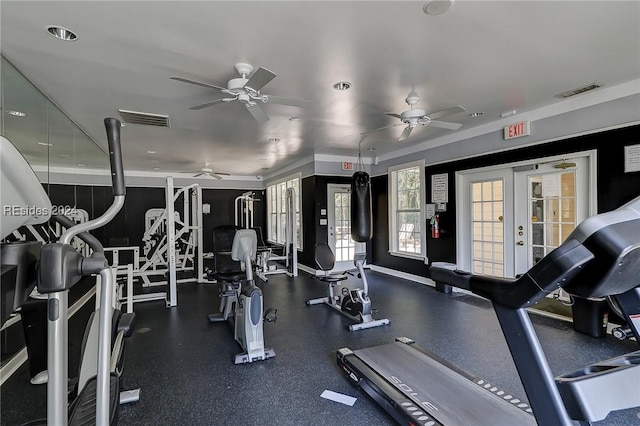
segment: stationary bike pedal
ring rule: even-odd
[[[277,309],[273,308],[268,308],[265,312],[265,313],[263,318],[265,322],[271,322],[275,323],[277,320]]]

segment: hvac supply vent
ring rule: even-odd
[[[602,84],[593,83],[588,85],[578,88],[565,92],[555,95],[555,97],[560,98],[566,98],[570,97],[589,91],[602,87]]]
[[[136,124],[153,126],[164,127],[170,127],[170,121],[168,115],[153,114],[149,113],[140,112],[124,110],[120,109],[119,111],[124,121],[129,124]]]

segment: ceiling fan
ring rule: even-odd
[[[406,124],[407,126],[399,137],[398,141],[402,142],[408,138],[414,128],[419,125],[441,128],[452,130],[458,130],[463,124],[436,120],[435,119],[465,111],[467,110],[461,106],[457,106],[428,114],[426,114],[424,110],[413,107],[421,100],[413,90],[404,101],[409,105],[410,109],[399,114],[388,112],[384,114],[397,118],[402,122],[363,132],[360,134],[366,134],[392,127],[400,126]]]
[[[227,102],[238,101],[244,104],[247,109],[258,122],[267,122],[269,118],[262,108],[260,104],[272,103],[300,107],[305,107],[311,104],[309,100],[288,98],[264,94],[261,93],[261,89],[273,79],[276,77],[276,74],[265,68],[260,67],[252,75],[253,66],[246,63],[236,63],[235,68],[241,77],[229,80],[226,88],[212,84],[198,81],[176,76],[171,76],[170,79],[187,83],[216,89],[229,96],[204,103],[190,108],[192,110],[199,110],[216,104],[222,102]]]
[[[205,167],[201,168],[197,173],[192,176],[195,177],[201,177],[201,176],[214,178],[219,180],[223,179],[223,176],[227,176],[231,175],[229,173],[215,172],[210,168],[209,167],[209,163],[205,163]]]

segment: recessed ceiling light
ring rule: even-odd
[[[85,167],[87,165],[83,163],[77,163],[77,165],[81,167]]]
[[[58,26],[47,26],[47,30],[49,34],[58,39],[65,41],[74,41],[77,39],[77,35],[72,31],[66,28]]]
[[[297,123],[302,121],[303,120],[299,117],[292,117],[288,119],[290,120],[288,121]]]
[[[348,90],[351,86],[351,83],[347,81],[339,81],[333,85],[333,88],[340,91]]]
[[[371,147],[367,150],[371,152],[377,151],[376,150],[376,148],[375,147]]]
[[[426,2],[423,8],[423,13],[430,15],[440,15],[448,11],[452,6],[455,0],[434,0]]]
[[[469,114],[469,117],[473,117],[473,118],[481,116],[485,113],[482,112],[476,112]]]
[[[27,114],[23,112],[14,110],[7,110],[7,113],[10,115],[18,117],[23,117],[27,116]]]
[[[268,141],[274,143],[276,143],[280,141],[280,139],[278,138],[269,138]]]
[[[147,154],[157,154],[157,151],[147,150],[149,151],[146,151]]]
[[[53,147],[54,145],[50,143],[40,142],[38,142],[38,145],[50,147]]]

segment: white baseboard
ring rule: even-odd
[[[398,277],[404,279],[416,282],[433,287],[435,287],[435,282],[428,278],[408,273],[387,268],[375,265],[371,265],[371,270],[377,272],[392,276]]]

